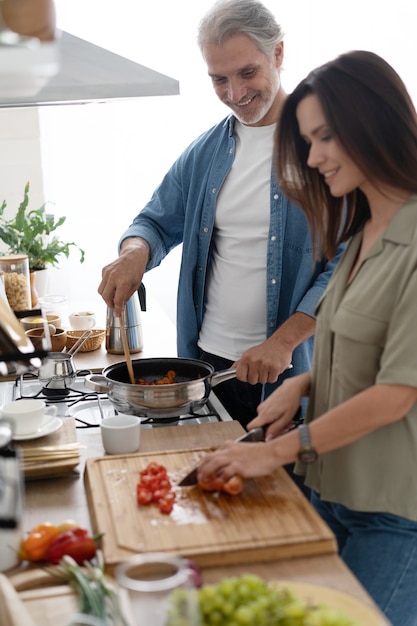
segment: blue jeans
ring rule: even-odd
[[[417,523],[391,514],[383,513],[366,513],[353,511],[341,505],[320,500],[318,493],[312,492],[311,503],[334,533],[337,539],[340,556],[362,584],[378,606],[394,626],[417,626]]]

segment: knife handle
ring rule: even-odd
[[[270,425],[269,423],[259,427],[255,428],[246,432],[234,441],[237,442],[247,441],[250,442],[255,442],[264,441],[265,439],[266,431]],[[290,423],[289,430],[295,429],[304,422],[302,415],[302,406],[300,405]]]
[[[302,406],[300,405],[297,410],[297,411],[291,421],[291,425],[293,429],[297,427],[304,422],[304,419],[302,415]]]
[[[246,432],[241,436],[234,441],[238,442],[246,441],[249,442],[260,442],[265,440],[265,435],[268,425],[263,425],[265,426],[255,428],[250,430]]]
[[[246,439],[252,441],[264,441],[267,430],[271,423],[269,423],[259,427],[251,430],[246,433],[240,437],[237,441],[241,441]],[[288,430],[292,430],[296,428],[305,421],[302,415],[302,407],[300,404],[295,414],[290,423]],[[263,431],[261,433],[257,431]]]

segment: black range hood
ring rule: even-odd
[[[179,95],[179,82],[176,80],[72,35],[63,30],[56,39],[57,68],[46,81],[45,79],[38,89],[23,91],[12,86],[5,93],[0,89],[0,108],[28,107],[49,105],[79,104],[150,96]],[[12,60],[8,65],[9,71],[13,69],[13,47],[0,47],[0,59],[2,54],[8,54]]]

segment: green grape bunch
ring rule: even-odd
[[[200,613],[199,622],[195,621],[191,622],[184,617],[184,590],[174,591],[171,597],[171,606],[166,626],[365,626],[353,620],[339,609],[323,605],[313,605],[309,602],[299,597],[292,591],[288,589],[276,590],[265,581],[256,575],[246,574],[239,577],[224,578],[217,584],[204,585],[195,592],[198,598]]]

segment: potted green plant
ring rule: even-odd
[[[67,217],[60,217],[56,221],[54,215],[47,213],[45,203],[38,209],[29,209],[29,192],[30,186],[29,181],[25,186],[23,199],[14,218],[7,221],[4,217],[4,212],[7,206],[6,200],[0,205],[0,238],[8,247],[8,254],[27,254],[29,261],[29,269],[33,271],[45,269],[50,265],[57,267],[61,254],[68,258],[73,247],[77,248],[80,253],[80,262],[84,263],[85,252],[73,242],[64,242],[53,234],[65,221]]]

